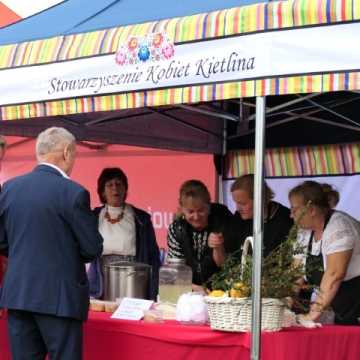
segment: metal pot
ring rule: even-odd
[[[147,264],[131,262],[115,262],[104,266],[104,300],[115,301],[116,299],[126,297],[147,299],[148,291],[151,277],[151,266]]]

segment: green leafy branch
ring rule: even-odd
[[[305,266],[300,262],[294,262],[294,255],[300,254],[304,253],[304,248],[297,243],[298,225],[299,220],[304,216],[311,203],[308,203],[304,208],[297,221],[291,228],[285,241],[272,251],[263,259],[262,268],[261,293],[263,297],[276,298],[282,299],[289,296],[296,297],[295,283],[305,275]],[[227,257],[220,271],[212,276],[210,280],[212,289],[220,289],[224,291],[228,291],[232,288],[234,283],[241,282],[251,290],[252,280],[252,267],[253,259],[251,255],[246,255],[245,262],[241,270],[241,251],[238,250]]]

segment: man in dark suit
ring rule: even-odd
[[[0,135],[0,171],[2,166],[2,161],[5,155],[7,145],[6,140],[4,136]],[[0,255],[0,289],[2,285],[3,274],[4,275],[6,267],[6,258]],[[2,310],[0,308],[0,319],[2,315]],[[0,185],[0,193],[1,191],[1,183]]]
[[[0,252],[8,256],[8,266],[0,296],[0,308],[8,308],[8,324],[11,349],[14,360],[45,359],[47,352],[51,360],[77,360],[82,358],[82,323],[87,317],[89,301],[89,290],[85,268],[85,264],[101,254],[103,240],[97,229],[97,221],[91,212],[89,193],[83,187],[69,179],[76,155],[76,145],[74,136],[63,128],[49,128],[38,136],[36,144],[36,154],[39,165],[31,172],[8,181],[4,184],[0,197]]]

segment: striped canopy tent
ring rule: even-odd
[[[302,56],[308,51],[304,47],[314,32],[316,40],[329,33],[327,42],[332,41],[333,32],[340,26],[351,25],[356,35],[360,13],[360,2],[356,0],[302,0],[253,4],[188,16],[114,27],[81,33],[73,33],[56,36],[52,33],[49,38],[32,40],[0,46],[0,75],[2,79],[0,102],[0,129],[4,134],[34,136],[42,129],[52,124],[66,126],[81,139],[216,153],[224,152],[224,128],[226,123],[228,149],[251,148],[254,142],[254,97],[267,95],[267,122],[268,130],[267,143],[268,147],[309,145],[353,142],[357,140],[357,122],[350,123],[356,112],[357,92],[360,84],[359,73],[352,63],[333,68],[331,61],[325,72],[319,64],[286,70],[277,74],[277,69],[282,69],[281,61],[288,45],[293,46],[286,53],[297,52],[298,63],[306,65],[308,58]],[[123,86],[115,86],[96,93],[90,88],[85,91],[70,91],[48,96],[51,80],[73,66],[68,75],[64,74],[61,85],[69,78],[81,81],[77,73],[80,67],[85,68],[100,59],[111,58],[114,64],[115,53],[132,38],[143,39],[152,34],[164,34],[175,49],[174,60],[184,61],[193,54],[199,58],[208,56],[210,63],[212,53],[221,56],[212,63],[221,63],[222,51],[214,51],[218,46],[213,41],[228,41],[239,58],[245,50],[244,61],[254,57],[263,68],[274,67],[273,72],[237,69],[229,77],[205,73],[200,80],[192,78],[182,82],[160,82],[150,87],[146,84],[128,89]],[[321,61],[322,47],[315,43],[309,51],[311,56],[316,47]],[[297,39],[304,37],[306,41],[299,44],[288,42],[293,36]],[[273,49],[280,51],[276,58],[266,59]],[[272,39],[278,35],[286,34],[287,39],[277,39],[278,45]],[[353,44],[347,45],[355,54],[359,52]],[[248,44],[254,46],[246,56]],[[244,172],[245,168],[236,173],[228,174],[234,176]],[[223,68],[230,66],[229,56]],[[348,29],[343,29],[345,38],[349,34]],[[224,45],[224,55],[230,45]],[[187,47],[188,54],[183,55],[183,49]],[[115,72],[123,71],[120,65]],[[328,47],[323,54],[328,57]],[[91,74],[101,69],[101,64]],[[72,65],[82,61],[84,65]],[[3,29],[9,33],[11,27]],[[297,35],[296,31],[307,31]],[[145,66],[141,61],[138,68]],[[266,52],[258,51],[264,47]]]
[[[24,68],[48,63],[63,62],[89,57],[105,56],[114,53],[121,42],[126,42],[131,36],[141,36],[164,29],[172,41],[185,39],[189,26],[201,36],[209,31],[206,19],[215,19],[219,10],[225,6],[220,0],[209,0],[205,2],[194,2],[190,0],[184,0],[169,7],[166,0],[157,0],[142,3],[140,11],[138,2],[130,0],[106,0],[89,2],[85,0],[66,0],[51,9],[0,30],[0,56],[3,61],[0,68],[4,70],[11,68]],[[172,99],[173,95],[166,92],[150,92],[136,93],[116,91],[112,96],[86,96],[69,98],[65,101],[50,102],[40,98],[35,101],[28,102],[21,95],[17,104],[13,101],[2,101],[1,106],[1,133],[12,135],[34,136],[42,129],[50,125],[59,125],[68,127],[81,140],[90,140],[111,143],[117,143],[211,153],[221,152],[221,143],[222,123],[211,117],[193,113],[175,106],[168,106],[162,109],[148,106],[159,103],[159,98],[166,96]],[[32,84],[36,85],[39,80],[36,73],[31,81],[4,86],[4,92],[8,93],[10,88],[15,92],[26,87],[28,95],[32,90],[27,85]],[[226,0],[227,7],[254,3],[258,0]],[[181,16],[201,13],[204,15],[185,18]],[[17,71],[14,76],[10,75],[10,82],[21,75]],[[43,67],[39,67],[40,72],[46,71]]]
[[[187,16],[133,24],[81,33],[72,33],[13,44],[5,44],[0,47],[0,132],[11,134],[34,136],[42,129],[52,124],[67,126],[79,139],[142,145],[223,154],[228,150],[240,149],[238,154],[232,152],[228,159],[228,172],[235,176],[253,169],[255,174],[254,215],[254,253],[252,359],[259,359],[260,290],[263,201],[262,193],[265,116],[267,129],[266,140],[268,147],[293,146],[289,154],[286,149],[270,150],[265,162],[268,173],[286,174],[288,162],[292,161],[291,170],[303,173],[319,168],[324,171],[334,168],[346,171],[357,171],[359,154],[358,145],[336,145],[334,152],[332,144],[356,143],[358,139],[357,104],[360,87],[360,51],[357,46],[360,33],[360,0],[296,0],[255,4]],[[255,133],[255,166],[248,149],[254,146]],[[333,165],[332,159],[340,159],[339,164]],[[322,148],[313,145],[330,144]],[[322,158],[321,162],[313,162],[317,158]]]

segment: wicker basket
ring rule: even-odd
[[[206,296],[205,300],[208,306],[211,328],[215,330],[232,331],[234,332],[251,331],[252,308],[252,302],[250,298],[233,298],[225,297],[219,298]],[[264,298],[262,301],[262,316],[261,329],[264,331],[277,331],[281,329],[283,320],[284,308],[284,303],[278,299]]]
[[[241,298],[219,297],[221,298],[206,296],[205,301],[208,307],[211,329],[236,332],[251,331],[252,307],[252,302],[251,298]],[[269,298],[262,298],[262,314],[261,329],[264,331],[276,331],[280,330],[282,326],[285,306],[283,302],[277,299]],[[245,241],[242,253],[242,265],[245,263],[247,254],[249,249],[252,244],[252,238],[248,237]]]

